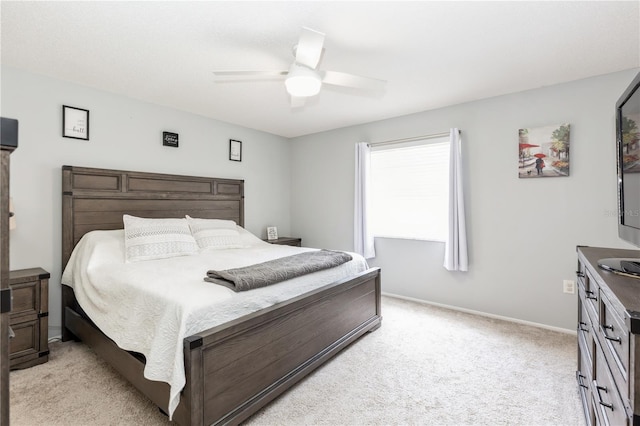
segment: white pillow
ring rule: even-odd
[[[170,219],[155,219],[141,218],[124,214],[123,218],[125,234],[125,253],[127,262],[167,258],[198,253],[198,246],[190,230],[188,223],[184,218]]]
[[[193,218],[187,215],[186,218],[194,238],[198,245],[202,249],[217,249],[240,248],[245,247],[236,228],[236,224],[233,220],[210,219],[201,219]]]

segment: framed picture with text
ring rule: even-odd
[[[163,146],[176,147],[176,149],[179,145],[179,134],[171,132],[165,132],[167,131],[163,132],[163,136],[162,140],[163,142]]]
[[[63,105],[62,109],[63,123],[62,137],[85,140],[89,140],[89,110]]]
[[[278,227],[267,227],[267,239],[270,240],[276,240],[278,239],[277,228]]]
[[[242,142],[237,140],[234,140],[230,139],[229,144],[229,160],[234,161],[242,161]]]

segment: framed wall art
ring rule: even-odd
[[[62,124],[62,137],[85,140],[89,140],[89,110],[63,105],[62,110],[63,123]]]
[[[180,146],[179,145],[179,134],[170,132],[163,132],[163,146],[176,147]]]
[[[234,161],[242,161],[242,142],[237,140],[230,139],[229,142],[229,160]]]
[[[559,124],[542,127],[519,129],[519,157],[518,161],[519,173],[519,178],[565,177],[569,176],[570,166],[570,124]]]

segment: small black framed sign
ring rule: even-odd
[[[230,139],[229,142],[229,160],[234,161],[242,161],[242,142],[237,140]]]
[[[89,140],[89,110],[63,105],[62,109],[63,122],[62,137],[85,140]]]
[[[177,147],[179,146],[179,136],[177,133],[167,132],[163,132],[163,144],[164,146]]]

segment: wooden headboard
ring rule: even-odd
[[[244,226],[244,180],[224,179],[102,169],[62,166],[62,268],[64,269],[73,249],[82,236],[91,230],[102,230],[123,229],[123,214],[149,218],[179,218],[188,215],[199,218],[234,220],[239,226]]]

